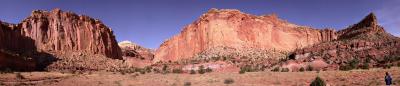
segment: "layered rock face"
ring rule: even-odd
[[[302,48],[311,45],[327,41],[335,40],[337,37],[335,31],[330,29],[320,30],[314,29],[309,27],[292,24],[280,19],[275,15],[257,16],[243,13],[237,10],[221,9],[222,10],[214,9],[210,9],[207,13],[202,15],[198,20],[191,24],[185,27],[181,33],[164,42],[156,51],[155,56],[155,61],[175,61],[183,59],[187,59],[191,58],[195,55],[205,50],[217,47],[224,47],[233,48],[239,50],[247,48],[253,48],[258,49],[280,51],[287,52]]]
[[[9,68],[16,70],[26,71],[39,70],[46,70],[78,69],[86,68],[93,69],[90,64],[105,62],[102,60],[96,60],[88,61],[89,58],[106,57],[116,59],[122,59],[122,52],[116,41],[112,31],[98,20],[83,15],[79,15],[69,12],[64,12],[59,9],[55,9],[49,12],[38,10],[32,12],[30,16],[18,24],[11,24],[0,21],[0,69]],[[79,56],[72,56],[72,59],[77,59],[76,63],[80,62],[86,65],[81,65],[73,63],[62,63],[71,61],[71,58],[66,57],[67,52],[79,52]],[[54,64],[51,64],[58,60],[63,60]],[[54,65],[49,68],[47,68],[50,64]],[[108,67],[103,67],[101,68],[105,69]]]
[[[153,60],[154,56],[154,54],[152,50],[150,49],[145,48],[129,41],[123,41],[117,44],[121,47],[123,55],[126,58],[124,59],[128,59],[137,58],[143,60]]]
[[[348,28],[341,30],[337,32],[338,36],[337,40],[319,44],[295,51],[291,58],[301,61],[299,62],[309,62],[315,59],[321,58],[325,60],[329,64],[333,67],[330,68],[338,69],[340,65],[346,65],[350,61],[355,59],[361,62],[366,62],[365,64],[372,66],[379,66],[384,65],[391,62],[385,62],[389,59],[394,59],[398,58],[400,51],[400,38],[394,36],[386,32],[383,27],[379,26],[375,15],[371,13],[358,23],[353,25]]]
[[[73,13],[69,12],[64,12],[59,9],[55,9],[49,12],[38,10],[32,12],[30,16],[17,25],[7,25],[9,26],[3,24],[0,30],[0,38],[1,42],[0,47],[10,50],[31,50],[33,49],[45,52],[55,53],[59,52],[72,51],[82,52],[94,54],[101,54],[106,56],[110,58],[122,59],[122,54],[120,49],[110,28],[106,26],[98,20],[82,15],[77,15]],[[27,43],[27,39],[30,42],[34,43]],[[27,44],[33,44],[31,45],[25,45]]]

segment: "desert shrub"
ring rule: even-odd
[[[185,81],[184,86],[191,86],[191,82],[186,82]]]
[[[6,73],[12,73],[14,71],[12,69],[8,68],[3,68],[5,69],[0,69],[0,72],[1,74]]]
[[[149,66],[144,68],[147,73],[153,72],[152,71],[152,67]]]
[[[400,62],[396,64],[398,65],[396,66],[400,67]]]
[[[230,78],[229,79],[225,79],[224,82],[224,84],[230,84],[234,83],[234,80]]]
[[[169,73],[168,66],[167,65],[163,65],[162,72],[164,74]]]
[[[240,74],[244,74],[246,72],[244,70],[240,70],[239,73]]]
[[[349,61],[349,65],[351,68],[352,69],[358,68],[357,67],[359,63],[359,59],[357,58],[354,59]]]
[[[305,70],[304,66],[303,68],[302,66],[299,70],[300,72],[304,72]]]
[[[25,79],[25,78],[22,74],[18,72],[17,74],[16,72],[16,78],[19,79]]]
[[[179,68],[175,69],[173,69],[172,72],[175,73],[183,73],[183,70]]]
[[[204,70],[207,72],[212,72],[212,69],[209,67]]]
[[[361,69],[369,69],[369,64],[365,62],[365,63],[362,64],[364,65],[361,65]]]
[[[275,68],[270,71],[276,72],[279,72],[280,70],[280,68],[279,67],[275,67]]]
[[[310,65],[309,64],[306,68],[307,71],[313,71],[314,70],[312,66]]]
[[[200,74],[204,74],[206,72],[203,65],[201,65],[200,67],[199,65],[198,73]]]
[[[383,65],[383,69],[390,69],[392,65],[388,64],[384,64],[386,65]]]
[[[253,68],[249,65],[246,65],[246,66],[240,68],[241,71],[250,72],[254,72],[256,70],[252,69]]]
[[[190,70],[190,74],[196,74],[195,70]]]
[[[160,70],[156,68],[155,68],[152,70],[156,73],[160,73]]]
[[[317,76],[314,81],[311,82],[310,86],[326,86],[326,84],[324,80],[318,76]]]
[[[282,68],[281,72],[289,72],[289,68]]]
[[[340,65],[339,68],[339,70],[346,71],[352,70],[353,68],[351,66],[347,65]]]

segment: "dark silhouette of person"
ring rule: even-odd
[[[385,81],[386,85],[389,86],[392,84],[392,79],[389,73],[387,72],[386,71]]]

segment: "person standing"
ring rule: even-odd
[[[392,84],[392,79],[389,73],[387,72],[386,71],[385,81],[386,85],[389,86]]]

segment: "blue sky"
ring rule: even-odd
[[[226,9],[238,9],[246,13],[257,15],[262,15],[275,13],[281,18],[293,23],[318,28],[334,28],[338,30],[342,29],[350,25],[358,22],[370,12],[375,12],[378,17],[379,23],[385,27],[387,31],[397,36],[400,35],[400,5],[400,0],[1,0],[0,11],[0,20],[12,23],[17,23],[29,16],[32,11],[37,9],[48,10],[56,8],[60,8],[65,11],[69,11],[90,16],[94,18],[99,19],[109,27],[113,29],[118,41],[129,40],[146,47],[156,49],[165,40],[179,33],[184,26],[189,24],[196,20],[201,15],[211,8]]]

